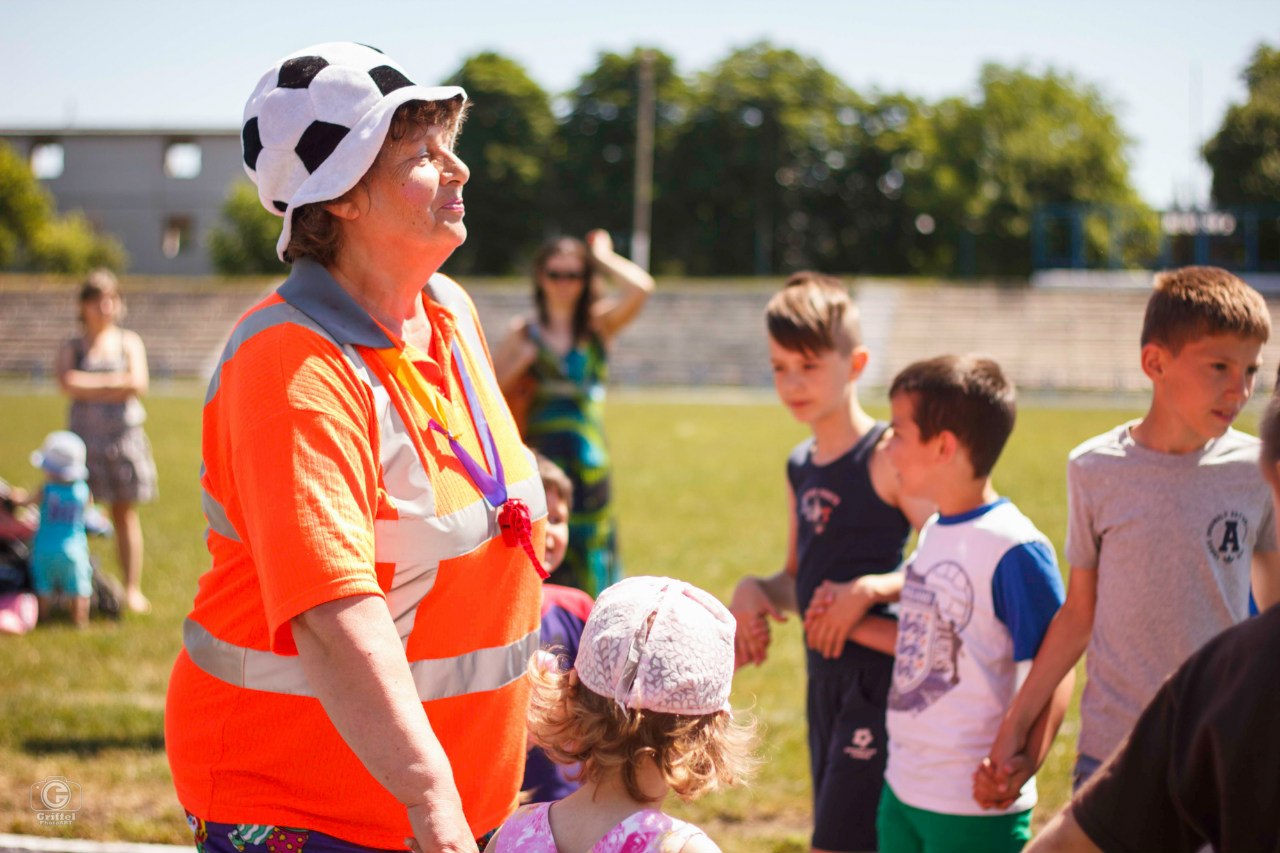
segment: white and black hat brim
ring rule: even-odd
[[[245,106],[242,139],[245,171],[257,186],[262,206],[284,219],[276,251],[282,261],[291,238],[293,212],[302,205],[337,199],[358,184],[378,157],[396,109],[411,101],[439,102],[467,98],[463,89],[455,86],[424,87],[413,83],[398,65],[375,48],[346,41],[311,46],[284,58],[263,75]]]

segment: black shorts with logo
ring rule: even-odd
[[[894,658],[876,653],[867,653],[855,667],[833,667],[827,661],[810,666],[807,695],[810,758],[814,795],[814,816],[813,847],[833,851],[877,851],[876,818],[887,758],[886,709]]]

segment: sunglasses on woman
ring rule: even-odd
[[[581,271],[571,271],[547,270],[542,273],[547,278],[554,281],[561,281],[580,280],[584,278],[584,273]]]

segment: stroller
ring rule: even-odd
[[[16,490],[0,477],[0,633],[22,633],[34,624],[34,598],[31,573],[31,543],[38,526],[38,513],[23,513],[15,494]],[[92,567],[90,612],[112,619],[120,619],[123,609],[124,591],[115,578],[101,571],[96,560],[91,560]],[[94,508],[86,518],[86,528],[90,535],[112,535],[112,524]]]

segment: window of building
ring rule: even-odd
[[[202,152],[199,144],[189,141],[174,141],[166,146],[164,158],[164,169],[166,176],[178,179],[194,179],[201,173],[202,165]]]
[[[189,252],[193,247],[192,243],[193,235],[193,223],[190,216],[170,216],[166,219],[162,239],[162,253],[167,258],[172,259]]]
[[[65,163],[65,157],[63,145],[55,141],[40,141],[33,145],[30,156],[30,167],[35,177],[41,180],[48,180],[55,179],[63,174]]]

